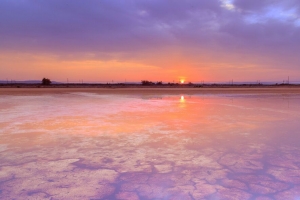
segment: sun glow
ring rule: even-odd
[[[182,84],[186,81],[182,79],[180,81],[181,85]]]

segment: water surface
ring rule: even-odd
[[[134,94],[128,95],[87,93],[83,92],[72,92],[59,94],[0,95],[0,199],[172,199],[300,199],[300,95],[276,94],[248,94],[150,95]]]

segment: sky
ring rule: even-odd
[[[101,81],[105,82],[112,81],[117,82],[146,80],[170,82],[182,79],[193,82],[202,81],[284,81],[289,75],[291,81],[300,81],[300,0],[294,0],[119,0],[0,0],[0,80],[40,80],[45,77],[58,81],[79,81],[90,82]]]

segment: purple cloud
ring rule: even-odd
[[[116,54],[121,53],[131,57],[138,55],[142,52],[160,51],[161,49],[177,47],[196,55],[200,52],[206,51],[213,55],[219,56],[219,52],[241,56],[252,57],[264,55],[273,59],[280,59],[285,63],[287,59],[294,60],[293,66],[300,65],[296,54],[300,49],[300,41],[299,37],[300,31],[300,1],[292,0],[283,1],[275,0],[237,0],[233,1],[225,0],[190,0],[186,1],[176,0],[172,1],[152,0],[141,0],[119,1],[104,0],[100,1],[92,0],[88,1],[70,0],[54,0],[48,1],[24,0],[20,1],[2,0],[0,4],[0,51],[10,50],[15,51],[42,52],[60,55],[67,54],[93,53],[101,58],[101,54]],[[275,7],[286,13],[286,19],[278,13],[273,13],[269,8]]]

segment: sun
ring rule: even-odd
[[[180,81],[181,85],[182,84],[186,81],[182,79]]]

